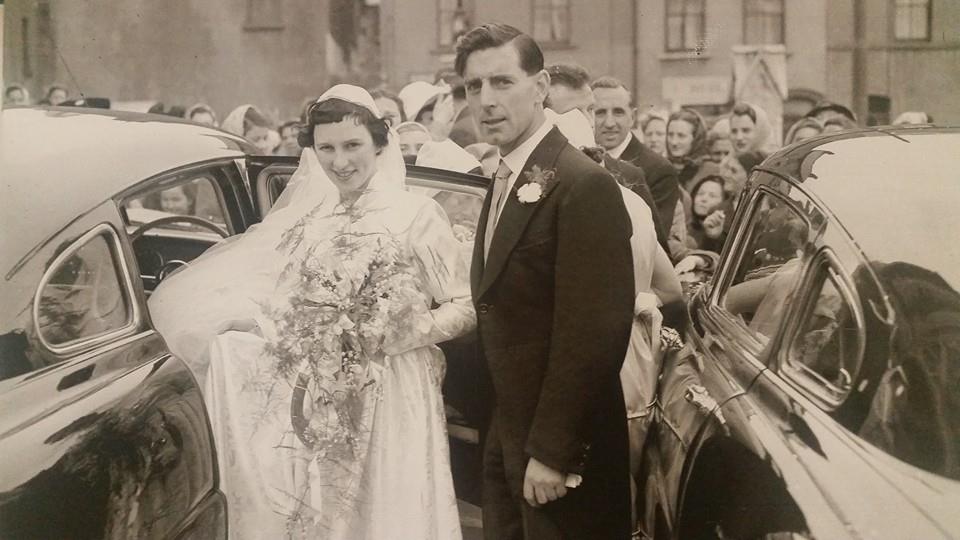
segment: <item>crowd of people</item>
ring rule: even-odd
[[[658,236],[680,273],[711,269],[723,245],[740,193],[750,171],[776,149],[819,135],[858,127],[858,119],[850,108],[838,103],[821,102],[781,134],[774,131],[765,110],[751,103],[735,103],[726,114],[707,119],[694,108],[682,107],[672,112],[654,109],[638,112],[630,88],[615,78],[606,75],[594,79],[585,68],[572,63],[546,66],[552,80],[546,106],[561,115],[577,108],[593,126],[594,155],[625,185],[642,197],[655,213]],[[500,158],[495,147],[480,141],[467,102],[463,80],[452,67],[438,70],[434,82],[415,81],[394,92],[384,86],[369,91],[387,123],[398,132],[400,145],[405,161],[491,176]],[[200,124],[218,127],[247,139],[263,154],[299,156],[302,150],[297,140],[302,126],[306,124],[308,107],[315,99],[306,99],[300,117],[277,122],[252,103],[236,107],[221,121],[213,108],[203,102],[187,107],[157,103],[148,112],[181,117]],[[48,87],[39,105],[72,104],[67,87],[55,83]],[[6,106],[32,104],[26,87],[14,83],[5,88],[4,101]],[[925,112],[905,112],[898,116],[893,125],[930,123],[934,120]]]

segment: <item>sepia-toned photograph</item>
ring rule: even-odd
[[[960,540],[960,1],[933,0],[0,0],[0,526],[0,540]]]

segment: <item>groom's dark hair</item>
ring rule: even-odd
[[[477,51],[499,47],[507,43],[512,43],[518,52],[521,69],[529,75],[536,73],[544,68],[544,59],[541,49],[533,38],[514,27],[500,23],[489,23],[474,28],[459,38],[456,45],[455,69],[458,75],[463,76],[469,55]]]
[[[321,102],[317,102],[309,106],[306,112],[306,121],[298,136],[298,142],[301,147],[308,148],[314,146],[314,128],[318,125],[342,122],[345,118],[351,118],[358,125],[364,125],[370,133],[374,144],[378,149],[384,148],[388,143],[389,128],[384,120],[375,116],[370,110],[362,106],[336,98],[331,98]]]

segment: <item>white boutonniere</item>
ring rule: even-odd
[[[556,171],[553,169],[542,170],[538,165],[534,165],[532,170],[524,173],[526,179],[526,183],[518,188],[517,193],[517,197],[520,202],[526,204],[530,204],[538,202],[542,198],[547,187],[555,181]]]

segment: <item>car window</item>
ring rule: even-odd
[[[752,217],[748,225],[749,231],[740,247],[733,270],[730,285],[721,298],[720,304],[743,322],[761,342],[765,342],[774,335],[791,303],[796,283],[803,271],[803,251],[806,244],[808,225],[806,219],[784,199],[770,193],[763,193],[756,202]]]
[[[94,235],[74,249],[51,270],[41,285],[36,308],[39,336],[51,348],[60,348],[89,340],[128,327],[133,321],[133,312],[127,288],[121,272],[115,237],[112,232],[103,232]]]
[[[850,287],[839,272],[824,257],[812,285],[803,288],[809,291],[799,316],[795,331],[786,343],[783,368],[788,375],[816,395],[827,408],[832,408],[840,404],[850,391],[859,371],[863,355],[864,339],[864,327],[860,309]]]
[[[464,188],[462,191],[454,185],[438,180],[426,180],[411,177],[407,179],[408,190],[426,195],[437,201],[446,213],[456,237],[464,246],[467,256],[467,261],[471,261],[473,244],[476,234],[476,228],[483,202],[482,193]],[[270,206],[277,200],[285,188],[292,174],[275,171],[265,175],[260,181],[264,182],[262,191],[268,198],[268,202]]]
[[[223,229],[229,230],[223,200],[214,180],[207,176],[198,176],[194,175],[178,182],[166,182],[164,186],[123,202],[123,207],[128,223],[137,226],[162,218],[181,215],[199,218],[210,222]],[[160,228],[169,230],[210,232],[209,230],[194,224],[186,223],[170,223]]]
[[[447,189],[441,189],[430,187],[409,186],[411,191],[421,193],[434,199],[444,210],[451,224],[454,233],[458,240],[472,251],[473,242],[476,236],[476,228],[483,201],[481,197],[474,193],[460,192]]]

